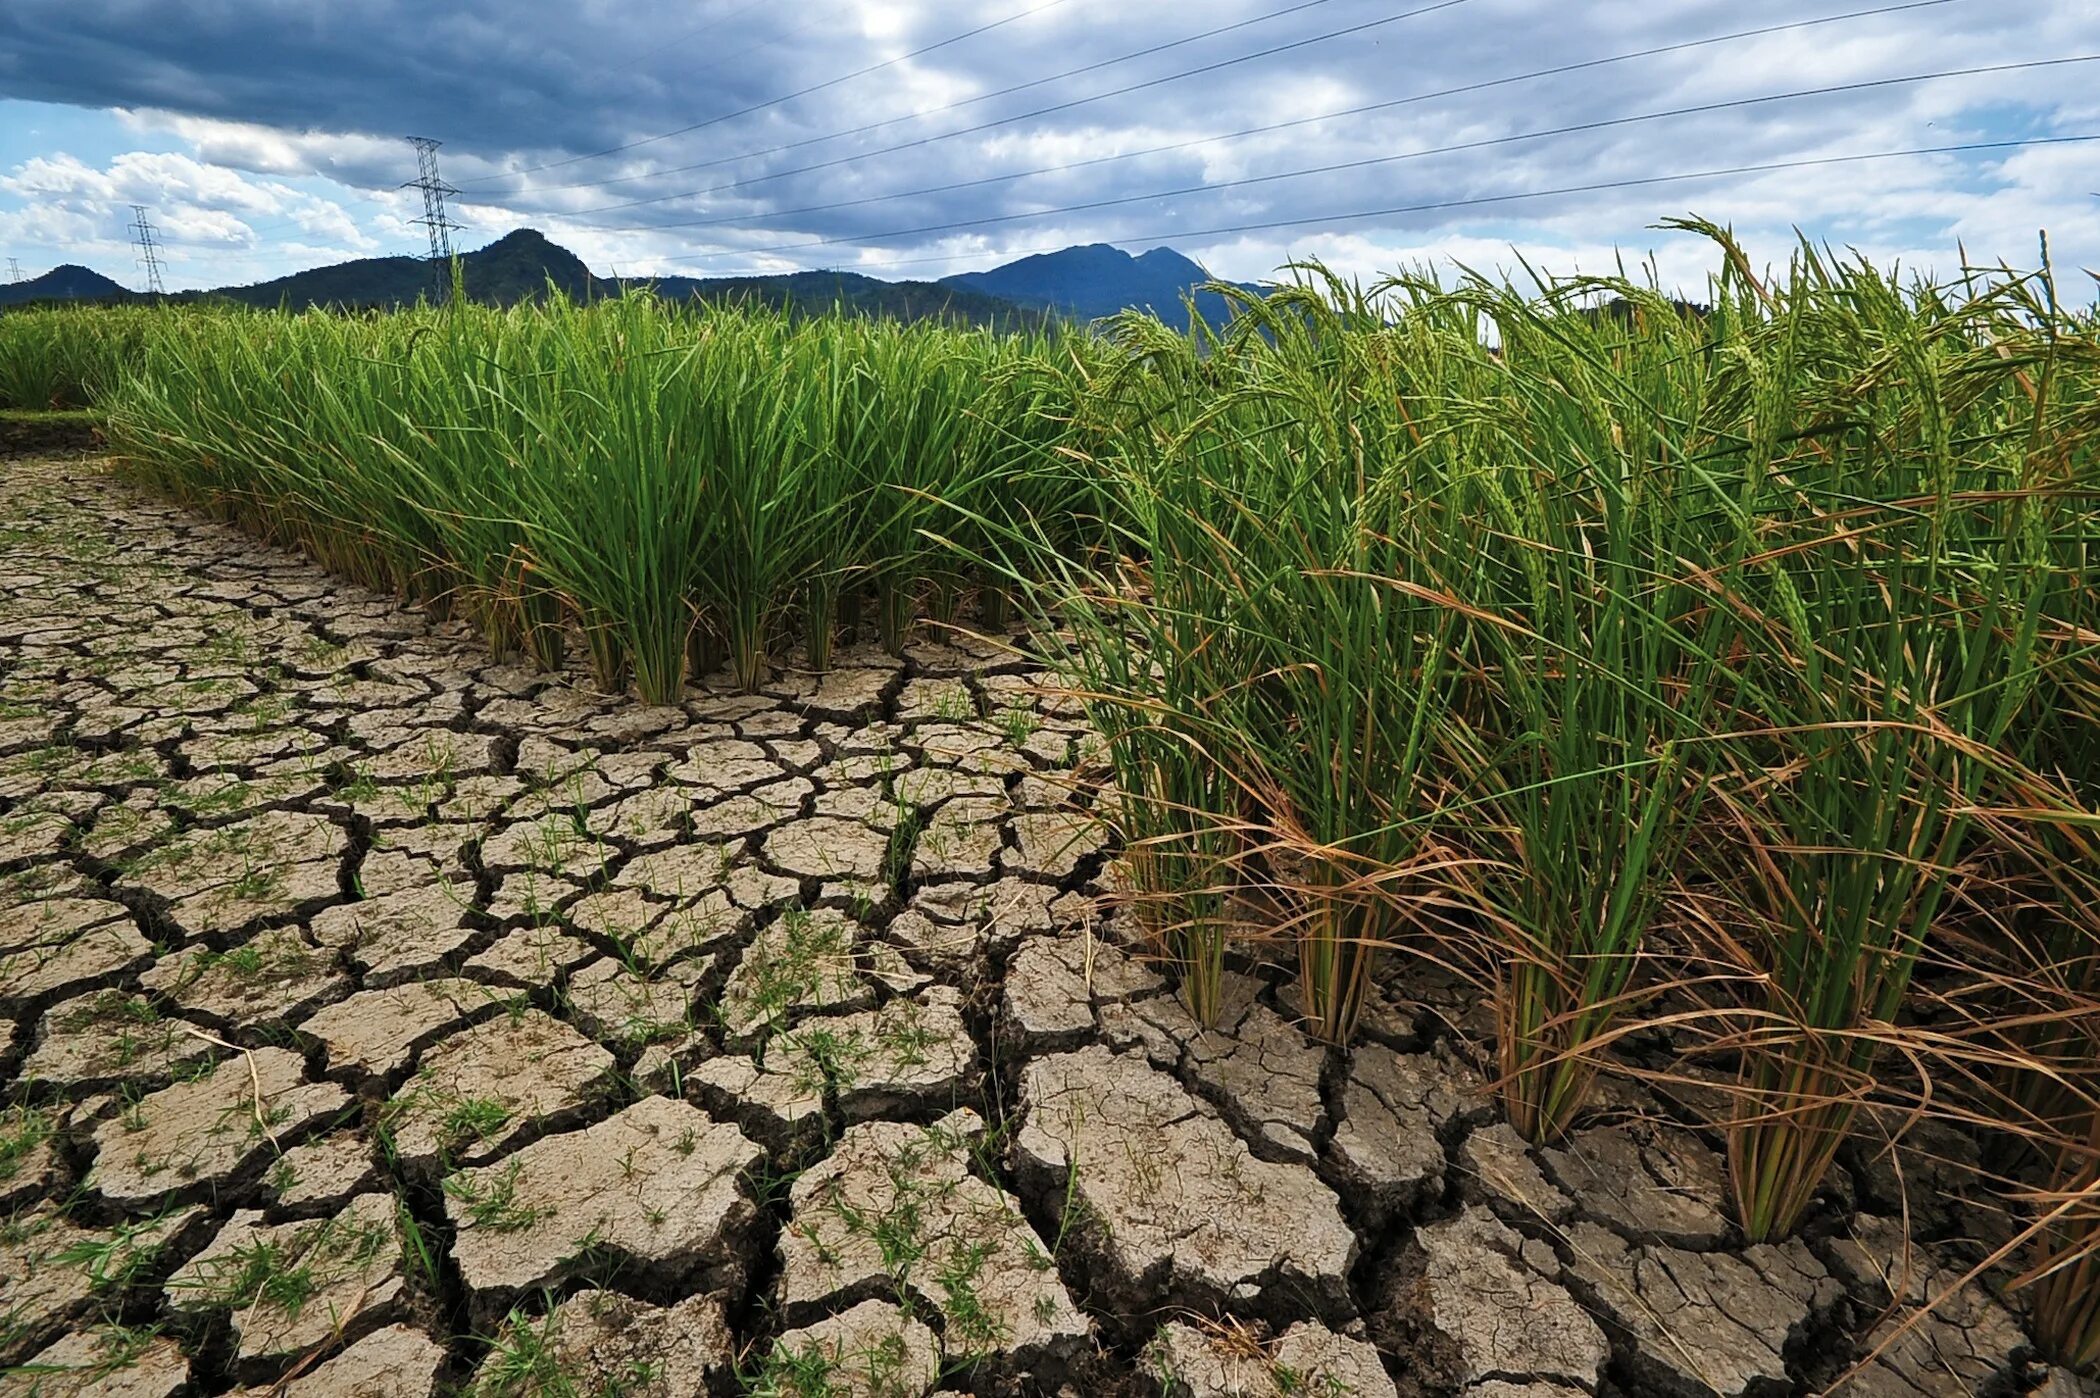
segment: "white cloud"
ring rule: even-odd
[[[1696,288],[1712,257],[1693,240],[1650,232],[1657,217],[1693,209],[1735,226],[1758,257],[1785,258],[1797,227],[1818,238],[1953,269],[1957,252],[2031,262],[2036,229],[2049,227],[2061,262],[2100,264],[2100,145],[1836,164],[1321,223],[1327,215],[1649,179],[1659,174],[2100,128],[2100,63],[1949,79],[1708,112],[1158,200],[1156,190],[1361,160],[1684,106],[1926,71],[2092,52],[2092,0],[2037,0],[2012,12],[1991,0],[1955,0],[1506,83],[1511,76],[1831,13],[1818,0],[1778,0],[1750,11],[1727,0],[1644,6],[1477,0],[1391,23],[1392,8],[1345,0],[1266,20],[1277,0],[1217,0],[1200,8],[1066,0],[997,30],[832,86],[829,80],[1033,6],[1031,0],[848,0],[816,7],[747,0],[461,0],[438,11],[406,0],[350,0],[313,12],[278,0],[223,0],[174,24],[175,0],[131,0],[121,21],[62,0],[13,0],[0,21],[0,87],[32,98],[114,108],[126,131],[175,141],[184,154],[129,153],[90,163],[48,151],[0,176],[0,232],[47,241],[69,230],[83,247],[122,249],[112,217],[146,201],[190,273],[287,271],[299,256],[399,248],[416,209],[397,187],[414,169],[400,132],[437,134],[474,243],[524,223],[544,228],[601,270],[710,274],[824,265],[927,278],[1066,242],[1172,243],[1235,279],[1265,276],[1286,256],[1315,254],[1362,275],[1417,260],[1513,267],[1513,247],[1556,269],[1605,270],[1655,251],[1661,273]],[[1421,94],[1426,100],[1228,141],[1205,137]],[[885,231],[1012,215],[1011,221],[894,238]],[[698,130],[599,159],[575,159],[698,122]],[[1240,235],[1195,230],[1296,220],[1306,225]],[[985,177],[1074,162],[1084,168],[982,184]],[[760,217],[713,227],[642,227],[734,215]],[[963,129],[1066,103],[1075,105],[966,135]],[[1106,161],[1099,158],[1183,141],[1193,148]],[[1133,202],[1072,214],[1058,207],[1128,196]],[[526,178],[489,179],[507,169],[553,163]],[[1175,72],[1215,63],[1212,74],[1165,82]]]

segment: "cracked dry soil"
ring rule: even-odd
[[[682,706],[649,708],[488,659],[469,634],[119,485],[91,461],[0,462],[0,1111],[0,1393],[389,1395],[1086,1394],[1435,1396],[1758,1395],[1819,1391],[1884,1319],[1967,1269],[1959,1206],[1906,1246],[1882,1162],[1857,1162],[1813,1237],[1745,1250],[1725,1219],[1717,1144],[1667,1103],[1628,1087],[1560,1148],[1536,1153],[1495,1122],[1465,992],[1395,969],[1361,1047],[1329,1052],[1294,1028],[1281,982],[1247,979],[1225,1030],[1202,1036],[1097,905],[1110,855],[1088,812],[1088,729],[1017,651],[920,641],[901,661],[854,647],[821,679],[790,671],[756,697],[696,687]],[[1875,1398],[2093,1389],[2035,1366],[2016,1315],[1975,1285],[1847,1386]]]

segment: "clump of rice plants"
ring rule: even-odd
[[[1417,412],[1425,430],[1446,443],[1444,470],[1474,482],[1476,546],[1490,561],[1468,647],[1490,697],[1458,706],[1444,740],[1460,773],[1473,844],[1488,862],[1479,884],[1481,926],[1494,931],[1490,941],[1503,1095],[1513,1126],[1537,1142],[1560,1136],[1586,1100],[1598,1050],[1627,1010],[1650,929],[1660,916],[1700,804],[1701,766],[1685,749],[1712,739],[1716,722],[1715,628],[1681,562],[1700,555],[1707,505],[1702,484],[1681,468],[1687,451],[1713,431],[1698,404],[1700,327],[1654,295],[1629,297],[1639,329],[1570,312],[1581,282],[1542,299],[1475,284],[1460,295],[1490,314],[1500,348],[1490,372],[1471,364],[1467,392],[1423,392]]]
[[[0,313],[0,409],[39,411],[92,407],[113,391],[126,371],[134,365],[148,329],[159,321],[156,312],[144,308],[102,307],[94,308],[24,308]]]
[[[1550,285],[1533,297],[1474,280],[1452,293],[1415,278],[1360,291],[1329,281],[1247,303],[1233,324],[1180,336],[1139,317],[1121,325],[1123,361],[1094,384],[1092,461],[1118,503],[1119,558],[1058,591],[1052,614],[1074,626],[1073,668],[1109,744],[1126,876],[1152,902],[1160,947],[1200,1009],[1225,937],[1296,940],[1301,1008],[1313,1033],[1346,1039],[1377,947],[1429,943],[1477,964],[1496,995],[1503,1096],[1518,1128],[1543,1141],[1576,1120],[1602,1053],[1647,997],[1695,986],[1710,1010],[1676,1029],[1743,1065],[1731,1140],[1738,1213],[1749,1237],[1780,1237],[1799,1224],[1893,1041],[1903,1040],[1912,974],[1959,901],[1980,896],[1974,811],[2012,764],[2006,750],[2057,666],[2041,637],[2097,633],[2051,616],[2067,568],[2061,543],[2093,522],[2090,449],[2067,415],[2064,326],[2008,276],[1940,294],[1804,249],[1785,283],[1768,290],[1721,230],[1690,224],[1715,239],[1727,266],[1710,309],[1690,311],[1622,279]]]
[[[2100,820],[2100,752],[2093,721],[2100,712],[2100,655],[2091,638],[2100,633],[2100,598],[2083,558],[2091,536],[2059,527],[2048,534],[2066,568],[2050,607],[2043,645],[2052,655],[2044,706],[2019,748],[2020,765],[1984,818],[1999,858],[1992,885],[2000,903],[1967,942],[1982,992],[1965,997],[1960,1018],[1972,1027],[1963,1038],[1988,1081],[1978,1119],[1989,1124],[2010,1195],[2027,1206],[2034,1221],[2017,1242],[2025,1268],[2009,1289],[2028,1301],[2034,1335],[2053,1362],[2088,1370],[2100,1362]]]
[[[1971,856],[1972,809],[1993,778],[1997,752],[2038,688],[2037,641],[2053,564],[2026,516],[2033,510],[2030,413],[1997,335],[2018,334],[2003,285],[1953,299],[1905,294],[1867,266],[1834,267],[1805,247],[1782,289],[1723,283],[1744,308],[1749,352],[1768,366],[1743,392],[1764,424],[1801,425],[1788,440],[1750,437],[1738,475],[1740,532],[1723,576],[1744,652],[1732,675],[1744,731],[1729,747],[1734,770],[1715,784],[1724,814],[1716,872],[1737,918],[1722,955],[1750,972],[1741,1115],[1731,1128],[1731,1164],[1740,1222],[1753,1242],[1789,1234],[1804,1215],[1873,1078],[1881,1048],[1899,1024],[1912,977]],[[1754,319],[1752,301],[1779,307]]]
[[[112,403],[114,443],[135,476],[308,552],[332,570],[474,623],[499,655],[522,648],[541,666],[559,666],[575,635],[600,687],[672,703],[690,677],[727,661],[735,683],[756,689],[790,652],[798,625],[811,667],[826,668],[842,599],[863,586],[876,593],[879,634],[899,653],[923,599],[948,615],[974,553],[962,552],[975,507],[989,504],[1003,519],[1042,508],[1023,481],[1053,453],[1064,426],[1048,419],[988,426],[984,408],[1056,400],[1066,372],[1043,336],[1005,342],[987,333],[671,305],[639,294],[582,307],[560,299],[501,311],[458,304],[374,319],[311,314],[210,317],[165,313],[141,353],[142,371]]]
[[[1433,822],[1436,740],[1462,674],[1453,645],[1465,622],[1443,570],[1475,566],[1444,531],[1443,482],[1422,478],[1417,494],[1382,476],[1406,428],[1381,340],[1353,330],[1350,315],[1308,289],[1246,303],[1222,335],[1199,322],[1187,338],[1141,316],[1123,322],[1128,367],[1100,390],[1124,398],[1101,461],[1127,511],[1125,550],[1140,561],[1134,574],[1109,573],[1060,605],[1082,616],[1078,665],[1104,709],[1135,882],[1170,905],[1167,925],[1188,930],[1183,969],[1216,967],[1215,930],[1225,907],[1244,906],[1243,921],[1297,942],[1300,1008],[1314,1034],[1346,1041],[1363,1006],[1374,958],[1404,924],[1434,920],[1461,865],[1438,840]]]
[[[2100,1106],[2087,1103],[2085,1135],[2066,1134],[2058,1147],[2047,1192],[2039,1202],[2046,1214],[2034,1265],[2023,1279],[2033,1288],[2030,1302],[2037,1338],[2055,1360],[2086,1372],[2100,1364]],[[2100,1051],[2100,1044],[2088,1042],[2088,1052]]]

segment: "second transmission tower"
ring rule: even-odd
[[[145,269],[148,293],[156,296],[165,294],[156,239],[157,229],[147,219],[148,206],[133,204],[134,220],[131,231],[140,250],[139,263]]]
[[[8,260],[9,280],[11,284],[20,284],[24,279],[17,259],[10,256]]]
[[[446,207],[446,198],[459,195],[459,190],[443,181],[439,174],[437,152],[442,143],[432,138],[409,137],[418,155],[418,178],[401,186],[421,190],[423,197],[424,217],[410,221],[426,227],[429,239],[429,258],[433,265],[434,289],[439,300],[443,299],[448,289],[449,266],[452,256],[450,234],[465,227],[449,219]]]

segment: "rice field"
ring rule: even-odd
[[[1101,738],[1119,892],[1195,1023],[1215,1022],[1248,967],[1289,966],[1303,1025],[1332,1045],[1354,1039],[1378,978],[1432,963],[1487,993],[1501,1111],[1528,1142],[1554,1143],[1597,1105],[1601,1076],[1684,1089],[1725,1133],[1733,1221],[1753,1245],[1811,1228],[1840,1148],[1891,1109],[1972,1131],[2021,1228],[1996,1256],[2053,1361],[2100,1364],[2100,326],[2049,273],[1984,272],[1932,286],[1803,245],[1788,266],[1759,274],[1720,229],[1686,225],[1712,242],[1717,271],[1699,311],[1631,280],[1350,284],[1307,266],[1291,286],[1187,334],[1134,314],[1095,332],[1023,335],[623,301],[349,317],[87,310],[0,315],[0,407],[97,405],[122,475],[368,585],[472,625],[493,653],[556,669],[580,653],[599,688],[666,705],[704,676],[754,690],[782,670],[825,671],[837,641],[980,631],[1053,665]]]

